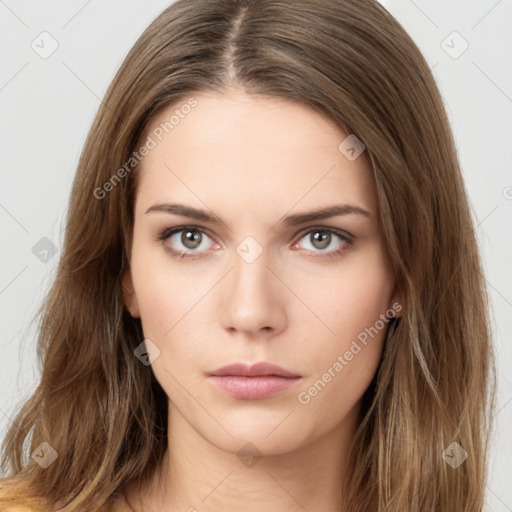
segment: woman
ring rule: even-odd
[[[1,510],[119,510],[126,511],[312,510],[351,512],[482,510],[493,375],[485,288],[468,203],[445,110],[427,63],[401,26],[375,1],[179,0],[160,15],[135,44],[110,86],[87,140],[72,190],[64,245],[58,273],[42,311],[39,346],[44,361],[40,386],[19,413],[4,442]]]

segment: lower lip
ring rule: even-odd
[[[254,400],[266,398],[288,389],[300,380],[300,377],[283,377],[272,375],[267,376],[210,376],[212,382],[219,388],[235,398],[247,400]]]

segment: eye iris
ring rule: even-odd
[[[316,248],[322,248],[322,249],[326,247],[330,244],[331,238],[331,234],[329,233],[317,231],[317,232],[312,233],[311,238],[311,240],[313,244]]]
[[[190,230],[182,231],[181,240],[185,247],[190,248],[188,249],[193,249],[199,246],[202,240],[202,236],[200,232]]]

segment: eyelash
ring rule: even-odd
[[[301,233],[299,240],[312,233],[316,232],[329,233],[337,236],[346,244],[340,248],[327,252],[320,251],[316,254],[315,250],[310,257],[317,258],[328,259],[337,257],[349,250],[354,244],[353,236],[346,232],[333,227],[312,227]],[[188,225],[165,229],[157,235],[156,240],[161,242],[165,241],[175,234],[188,230],[199,232],[213,239],[205,230],[197,226]],[[193,260],[203,257],[200,253],[194,254],[194,252],[187,253],[175,250],[164,244],[165,250],[173,257],[183,259],[188,258]]]

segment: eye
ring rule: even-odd
[[[296,248],[304,248],[312,253],[312,257],[334,257],[343,253],[353,245],[353,237],[344,231],[333,228],[322,227],[310,229],[299,238],[307,242],[301,247],[299,241],[292,247]]]
[[[174,257],[195,259],[201,257],[210,249],[216,250],[222,247],[207,234],[205,230],[196,226],[180,226],[166,229],[157,236],[157,240],[163,242],[165,250]],[[311,257],[329,258],[339,256],[353,246],[354,242],[352,235],[336,228],[321,227],[310,229],[302,235],[298,242],[293,245],[292,249],[304,249],[309,252]],[[305,247],[299,242],[303,240],[306,242]]]
[[[200,257],[200,255],[210,248],[218,249],[220,245],[213,241],[205,231],[195,226],[181,226],[179,227],[166,229],[156,238],[164,243],[165,249],[173,256],[183,258],[189,257],[193,258]]]

